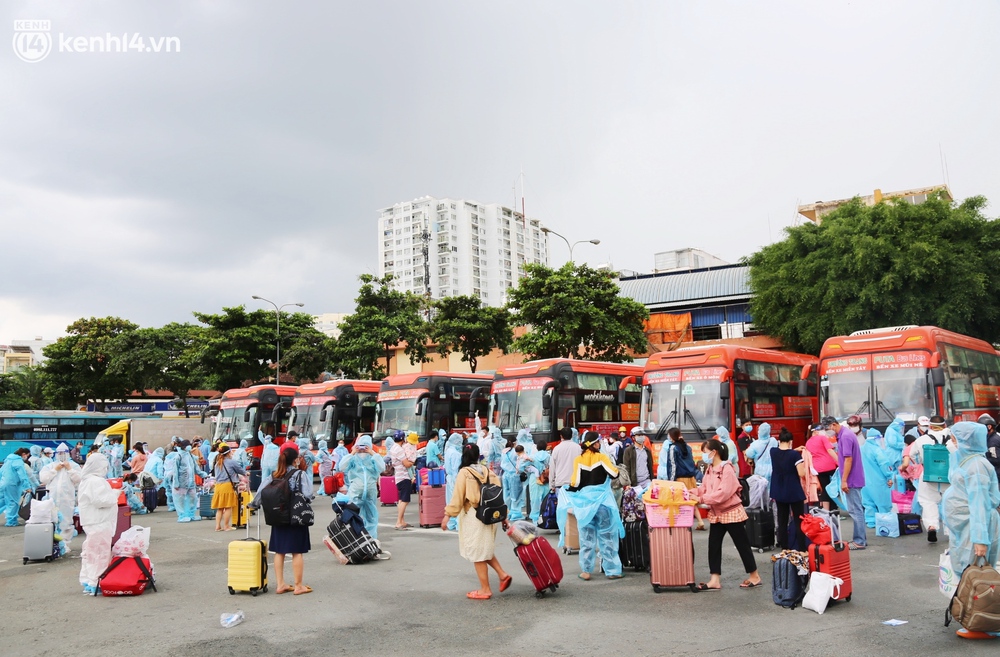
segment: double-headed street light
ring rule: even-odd
[[[275,382],[280,385],[280,310],[285,307],[292,306],[303,307],[305,304],[296,302],[283,304],[279,306],[274,302],[259,296],[253,295],[252,299],[266,302],[270,304],[274,307],[276,314],[276,371]]]
[[[577,244],[586,243],[596,245],[600,245],[600,239],[581,240],[571,243],[566,237],[546,227],[542,227],[541,231],[546,234],[552,234],[557,236],[564,240],[568,246],[570,257],[570,263],[574,262],[573,257],[573,249]]]

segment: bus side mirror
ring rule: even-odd
[[[245,411],[243,417],[244,424],[245,423],[249,423],[251,419],[251,409],[249,406]]]
[[[945,384],[945,377],[943,368],[940,365],[929,370],[931,376],[931,380],[934,387],[943,387]]]
[[[808,381],[805,379],[800,379],[798,382],[797,392],[797,396],[802,397],[808,396]]]
[[[551,411],[552,405],[552,396],[550,393],[556,386],[555,382],[548,382],[543,386],[542,393],[542,411]]]
[[[720,399],[725,400],[730,400],[730,381],[724,381],[720,383]]]
[[[415,413],[415,416],[419,417],[422,415],[423,409],[423,402],[422,400],[417,402],[414,413]]]

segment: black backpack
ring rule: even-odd
[[[289,477],[291,473],[287,473],[284,477],[272,480],[261,492],[260,497],[261,505],[264,515],[266,524],[273,526],[278,525],[291,525],[292,493],[289,484]]]
[[[793,609],[801,603],[805,595],[806,585],[804,577],[800,576],[796,565],[786,558],[779,557],[774,560],[773,566],[772,597],[775,604],[786,608]]]
[[[489,482],[489,475],[487,471],[487,480],[485,484],[475,475],[475,471],[470,469],[480,487],[480,502],[476,510],[476,517],[483,523],[487,525],[495,524],[504,521],[507,516],[508,510],[503,498],[503,492],[502,487]]]

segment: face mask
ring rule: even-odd
[[[59,462],[66,462],[70,459],[68,453],[63,452],[56,455]]]
[[[743,429],[746,433],[750,433],[752,430],[752,425],[747,425],[743,427]]]
[[[714,457],[712,453],[707,452],[702,454],[702,461],[707,464],[711,464],[714,460]]]
[[[858,427],[850,427],[851,431],[856,435],[860,435],[862,430],[860,426],[856,426]]]

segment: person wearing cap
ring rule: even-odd
[[[637,489],[637,493],[641,495],[641,491],[645,490],[654,477],[653,460],[652,452],[647,444],[647,438],[637,426],[632,433],[633,444],[625,448],[622,458],[622,465],[627,473],[632,486]]]
[[[812,457],[813,466],[817,473],[820,485],[819,494],[819,501],[823,508],[829,511],[833,502],[826,489],[830,482],[833,474],[838,466],[838,455],[822,423],[811,426],[811,435],[806,444],[806,449]]]
[[[42,469],[53,462],[54,458],[54,450],[50,447],[46,447],[42,449],[42,455],[37,462],[38,468],[36,474],[40,473]]]
[[[214,489],[212,501],[212,509],[216,510],[216,524],[215,531],[230,531],[234,529],[231,522],[234,511],[240,503],[240,499],[237,489],[240,476],[247,476],[245,468],[232,457],[231,448],[223,442],[217,450],[217,455],[212,472],[216,482]]]
[[[1000,477],[1000,433],[997,432],[997,424],[995,419],[987,413],[983,413],[978,419],[979,423],[987,426],[987,448],[985,453],[985,457],[996,470],[998,477]]]
[[[41,484],[47,487],[50,497],[61,514],[58,530],[65,542],[67,553],[70,549],[70,543],[74,533],[73,517],[76,500],[76,492],[81,480],[81,467],[70,459],[70,449],[65,443],[61,443],[56,450],[56,457],[54,462],[44,467],[39,474]]]
[[[600,452],[600,437],[595,431],[586,431],[581,438],[582,452],[574,461],[570,484],[566,489],[566,495],[577,519],[580,543],[579,562],[581,570],[580,579],[589,581],[596,564],[596,555],[599,550],[605,575],[609,579],[622,579],[622,567],[619,555],[619,541],[625,535],[623,522],[611,488],[611,479],[618,477],[618,467],[604,454]]]
[[[905,436],[912,436],[915,440],[926,434],[929,430],[930,426],[930,418],[926,416],[920,416],[917,420],[917,424],[910,429],[905,434]]]
[[[937,542],[937,531],[940,526],[940,516],[939,507],[943,495],[951,484],[925,481],[921,479],[918,484],[916,497],[921,507],[921,518],[927,533],[927,540],[932,543]],[[939,415],[935,415],[930,418],[930,424],[928,432],[916,440],[910,447],[910,460],[918,466],[924,466],[924,448],[929,445],[946,445],[952,455],[956,449],[956,444],[947,428],[944,418]]]
[[[413,526],[405,522],[405,511],[411,499],[413,488],[413,480],[411,469],[416,461],[417,455],[416,446],[420,440],[416,433],[411,432],[387,450],[387,454],[390,459],[398,495],[396,524],[394,529],[401,530],[406,530]]]
[[[853,539],[847,546],[852,550],[864,550],[867,546],[867,536],[862,497],[862,491],[865,485],[865,477],[859,442],[857,436],[861,429],[862,419],[857,415],[852,415],[847,418],[846,424],[842,424],[835,418],[831,416],[824,417],[822,421],[827,428],[835,432],[837,442],[838,462],[841,478],[841,489],[847,498],[848,510],[853,526]]]

